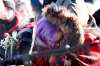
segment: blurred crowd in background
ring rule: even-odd
[[[14,12],[15,10],[18,14],[19,20],[19,27],[21,27],[29,22],[30,19],[33,18],[38,15],[38,17],[41,13],[43,8],[47,5],[53,2],[57,3],[59,5],[65,5],[65,6],[71,3],[76,3],[74,2],[82,4],[81,3],[83,2],[80,0],[81,1],[75,0],[70,1],[72,0],[65,0],[67,1],[61,0],[25,0],[27,1],[21,0],[5,0],[3,1],[8,1],[9,4],[12,8],[13,6]],[[99,5],[100,3],[98,0],[85,0],[85,4],[89,11],[89,13],[94,14],[100,7]],[[4,0],[1,0],[0,5],[1,5],[0,8],[1,9],[3,10],[0,10],[1,13],[4,14],[2,12],[6,11],[4,9],[4,5],[2,1]]]

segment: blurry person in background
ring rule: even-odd
[[[6,51],[4,47],[8,45],[9,43],[6,42],[10,42],[9,39],[5,39],[5,38],[9,38],[9,34],[10,36],[15,29],[16,31],[16,29],[18,26],[18,21],[19,23],[17,12],[15,10],[15,4],[13,0],[0,0],[0,43],[1,41],[0,45],[0,58],[1,58],[3,58],[3,59],[1,62],[1,59],[0,60],[0,66],[4,65],[2,64],[1,64],[3,60],[4,62],[4,58],[5,59],[9,57],[10,57],[10,51],[9,50],[11,49],[8,49],[10,45],[7,47],[5,48],[7,49]],[[7,43],[3,43],[2,45],[1,39],[2,40],[5,42]],[[2,46],[3,44],[5,46]],[[6,52],[8,53],[5,53]]]
[[[30,18],[34,18],[34,17],[32,9],[30,0],[25,0],[27,1],[21,0],[14,0],[15,2],[16,11],[17,11],[19,15],[19,19],[18,28],[20,29],[24,27],[25,25],[29,23]]]
[[[15,11],[15,4],[13,0],[0,0],[0,41],[3,37],[4,33],[10,33],[15,29],[17,28],[18,24],[18,16],[16,12]]]
[[[32,31],[34,23],[34,18],[31,18],[29,23],[25,25],[22,29],[19,29],[19,31],[17,35],[17,45],[16,45],[18,50],[20,54],[26,54],[27,52],[27,55],[31,46],[32,38]]]

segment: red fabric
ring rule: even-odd
[[[96,41],[95,38],[94,39],[91,37],[91,35],[88,34],[85,34],[85,42],[88,42],[91,43],[91,45],[86,47],[86,48],[83,48],[83,52],[81,52],[81,54],[79,55],[80,60],[89,65],[95,66],[96,65],[96,66],[99,66],[98,64],[99,64],[100,61],[100,44],[97,43],[96,45]],[[85,54],[84,49],[87,49],[88,50],[88,54],[87,55]],[[80,63],[80,66],[85,66],[84,65]],[[93,43],[95,43],[94,45]],[[96,62],[98,62],[98,64]],[[93,44],[93,45],[92,44]]]
[[[46,57],[38,57],[34,59],[33,60],[32,66],[44,66],[47,59]]]
[[[33,28],[33,24],[35,23],[32,22],[24,26],[24,28]]]
[[[78,54],[78,57],[81,61],[90,66],[99,66],[100,65],[100,44],[96,44],[96,41],[95,38],[91,37],[91,34],[85,34],[84,36],[85,36],[85,42],[88,42],[91,43],[91,45],[84,48],[83,48],[80,50],[81,52]],[[52,57],[53,60],[52,60],[52,63],[50,64],[50,66],[53,66],[56,65],[56,66],[60,66],[59,64],[55,64],[56,62],[57,57]],[[41,61],[35,61],[36,62],[36,64],[43,64],[43,63],[46,63],[42,60]],[[79,66],[85,66],[80,61],[77,62],[79,63]],[[63,60],[64,58],[63,56],[61,60]],[[95,43],[95,44],[92,45],[92,43]],[[88,50],[85,52],[85,50]],[[39,65],[39,66],[41,66],[41,65]],[[69,58],[69,57],[68,57]],[[45,59],[45,58],[44,58]],[[54,62],[54,63],[53,62]],[[34,63],[35,64],[35,63]],[[34,65],[33,65],[34,66]],[[38,65],[37,65],[38,66]],[[42,65],[43,66],[43,65]],[[45,66],[45,65],[44,66]]]

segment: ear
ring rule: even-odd
[[[89,18],[87,23],[88,25],[91,24],[92,20],[93,20],[93,16],[91,15],[89,15]]]
[[[91,15],[89,15],[89,18],[87,24],[92,27],[96,27],[97,26],[96,23],[95,18]]]

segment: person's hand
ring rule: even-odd
[[[3,37],[6,38],[9,36],[9,33],[4,33]]]
[[[55,55],[51,55],[49,59],[49,63],[52,64],[56,63],[56,56]]]

